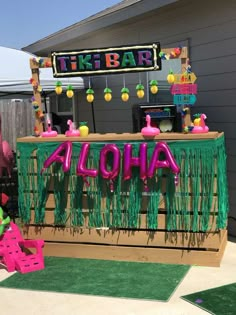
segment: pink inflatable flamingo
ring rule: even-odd
[[[68,129],[65,133],[65,135],[69,137],[70,136],[80,136],[80,131],[76,129],[75,124],[70,120],[68,120],[67,123],[68,126],[69,124],[69,131]]]
[[[160,130],[159,129],[155,127],[151,127],[151,119],[150,115],[146,115],[146,119],[147,125],[146,127],[142,128],[141,133],[143,136],[155,136],[159,134],[160,132]]]
[[[13,152],[10,146],[7,141],[2,141],[2,126],[1,113],[0,116],[0,177],[2,177],[3,169],[6,168],[7,172],[9,177],[11,177],[11,174],[13,166],[13,162],[14,158],[13,156]]]
[[[195,125],[194,123],[194,128],[192,129],[192,133],[207,133],[209,131],[209,127],[207,125],[206,127],[205,121],[207,117],[205,114],[201,114],[200,117],[200,121],[199,125]]]
[[[41,136],[44,137],[56,137],[58,133],[57,132],[57,131],[52,130],[51,124],[51,120],[49,119],[47,120],[48,128],[47,126],[47,131],[41,133]]]

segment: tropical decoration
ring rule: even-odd
[[[86,98],[89,103],[92,103],[94,100],[94,90],[92,88],[88,88],[86,92],[87,96]]]
[[[127,102],[129,99],[129,89],[125,87],[124,86],[121,90],[121,99],[125,102]]]
[[[46,114],[45,123],[46,121],[47,130],[41,133],[41,136],[44,137],[56,137],[58,133],[56,132],[58,131],[52,130],[52,125],[51,121],[50,114]]]
[[[106,87],[104,90],[104,97],[105,101],[109,102],[110,100],[111,102],[112,96],[112,90],[110,88]]]
[[[144,89],[144,85],[140,83],[136,85],[136,91],[137,97],[141,99],[142,98],[143,98],[145,94]]]
[[[5,215],[4,216],[4,212],[2,208],[0,206],[0,235],[2,235],[4,233],[5,229],[6,226],[9,225],[10,221],[10,217]]]
[[[32,57],[34,58],[31,58],[36,64],[37,62],[40,68],[45,68],[50,67],[52,66],[51,62],[48,58],[36,57]]]
[[[40,136],[40,132],[37,126],[35,126],[34,129],[34,136],[36,137]]]
[[[72,98],[74,95],[73,89],[72,85],[68,85],[67,87],[67,91],[66,94],[68,98]]]
[[[80,136],[80,133],[78,129],[76,129],[76,123],[71,120],[67,120],[67,124],[69,127],[69,131],[68,129],[65,133],[65,136],[69,137],[74,136]]]
[[[39,84],[34,78],[30,78],[30,81],[29,79],[31,86],[32,84],[32,86],[34,90],[34,91],[41,92],[42,90],[42,88]]]
[[[194,125],[193,129],[190,131],[193,133],[207,133],[209,131],[209,127],[207,125],[206,127],[205,121],[207,118],[207,116],[203,113],[199,114],[195,114],[194,117],[193,125]]]
[[[156,94],[158,91],[158,84],[157,80],[151,80],[149,83],[150,88],[150,92],[153,94]]]
[[[183,121],[182,129],[184,133],[187,133],[192,131],[193,127],[193,123],[191,117],[190,108],[186,106],[182,110],[182,123]]]
[[[9,178],[10,176],[11,178],[11,172],[12,174],[14,156],[13,155],[13,151],[11,147],[7,141],[5,140],[3,140],[2,133],[2,115],[0,114],[0,155],[0,176],[2,179],[3,171],[4,170],[6,170]],[[1,249],[1,245],[0,247]]]
[[[147,125],[141,129],[141,134],[144,136],[150,136],[152,137],[158,135],[160,132],[159,128],[153,127],[151,125],[151,119],[150,115],[146,115],[146,119]]]
[[[202,114],[198,113],[193,115],[194,119],[194,123],[193,121],[194,126],[200,126],[201,120],[201,115]]]
[[[105,101],[109,102],[110,100],[111,102],[112,96],[112,91],[108,86],[108,82],[107,75],[105,78],[106,82],[106,86],[104,90],[104,97]]]
[[[78,123],[80,124],[79,128],[80,136],[83,137],[87,137],[89,133],[89,127],[87,126],[87,122],[82,122]]]
[[[62,90],[62,85],[61,81],[57,81],[56,83],[55,92],[58,96],[59,95],[62,93],[63,89]]]
[[[170,70],[169,74],[167,76],[167,81],[169,84],[173,84],[175,81],[175,77],[172,70]]]
[[[177,58],[179,57],[182,51],[182,47],[181,46],[174,48],[170,53],[166,53],[161,51],[159,54],[159,57],[163,60],[167,60]]]
[[[34,111],[35,111],[35,113],[39,119],[43,119],[44,117],[44,115],[39,106],[38,102],[36,101],[34,95],[31,99]]]

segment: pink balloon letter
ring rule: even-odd
[[[163,142],[158,142],[160,143],[157,143],[154,149],[154,151],[151,159],[150,164],[148,171],[148,177],[150,178],[154,176],[154,171],[155,173],[156,168],[171,168],[172,172],[177,175],[180,171],[180,169],[176,162],[174,157],[171,152],[170,149],[167,144]],[[165,155],[165,160],[159,160],[159,157],[161,153],[164,153]]]
[[[103,178],[112,180],[116,178],[118,175],[120,171],[120,151],[118,147],[114,144],[106,144],[102,149],[100,153],[100,167],[101,175]],[[113,165],[111,170],[109,172],[106,167],[107,163],[107,157],[109,153],[112,153],[113,155]]]
[[[79,176],[83,176],[84,177],[88,176],[92,177],[96,177],[98,173],[98,170],[94,169],[88,169],[86,168],[87,162],[90,146],[90,144],[88,143],[83,143],[82,145],[80,154],[76,170],[76,174]]]
[[[70,170],[71,162],[72,148],[72,144],[70,141],[66,141],[62,143],[61,143],[57,149],[50,155],[44,163],[43,168],[41,171],[41,173],[45,171],[45,169],[49,167],[53,162],[57,162],[63,164],[62,168],[64,173]],[[60,155],[61,151],[62,152],[65,151],[65,155]]]
[[[139,157],[132,157],[132,145],[130,144],[125,144],[124,147],[123,166],[123,178],[124,180],[128,180],[131,178],[132,174],[132,167],[135,166],[139,166],[140,168],[140,177],[143,181],[144,180],[146,179],[147,167],[147,143],[142,143],[141,145],[140,143],[139,153]]]

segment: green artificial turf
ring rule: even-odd
[[[17,273],[0,282],[0,287],[30,290],[47,291],[66,293],[81,294],[103,296],[158,300],[163,301],[167,301],[188,271],[191,266],[185,265],[161,264],[157,263],[137,262],[116,261],[89,259],[63,258],[58,257],[45,257],[45,269],[38,271],[25,274]]]
[[[219,315],[236,315],[236,283],[231,283],[233,284],[226,285],[211,289],[198,292],[188,295],[182,296],[183,299],[207,311],[212,314]]]

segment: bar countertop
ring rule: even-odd
[[[28,143],[37,142],[62,142],[66,141],[79,142],[92,142],[115,141],[140,141],[144,140],[145,141],[152,140],[156,141],[161,140],[159,141],[184,140],[196,140],[215,139],[222,136],[222,132],[213,131],[211,132],[198,134],[184,133],[161,133],[154,137],[145,137],[140,133],[106,133],[102,134],[98,133],[91,133],[86,137],[67,137],[63,134],[60,134],[55,137],[40,137],[30,136],[19,138],[18,137],[17,142],[24,142]]]

